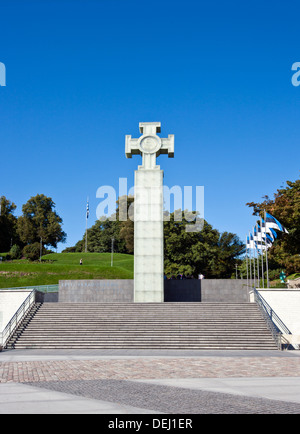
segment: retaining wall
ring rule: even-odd
[[[263,289],[259,288],[261,289],[257,289],[260,294],[266,301],[282,321],[286,325],[293,335],[300,335],[300,290],[294,289]]]
[[[249,288],[247,287],[246,280],[236,279],[202,279],[201,282],[201,302],[213,302],[226,303],[245,302],[249,302]]]
[[[196,279],[191,279],[177,280],[164,280],[164,302],[201,302],[201,281]]]
[[[17,311],[22,304],[32,291],[30,290],[10,290],[4,289],[6,290],[0,290],[0,332],[2,332],[8,323]]]
[[[202,280],[194,279],[175,280],[164,280],[164,302],[171,302],[249,302],[248,289],[244,280],[226,279],[206,279]],[[59,287],[58,302],[133,302],[134,298],[134,289],[133,280],[64,280],[59,282]]]
[[[64,280],[59,282],[59,288],[58,301],[61,302],[115,302],[133,302],[133,280]]]

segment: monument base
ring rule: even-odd
[[[248,288],[245,280],[225,279],[206,279],[202,280],[196,279],[190,279],[178,280],[163,280],[163,297],[162,302],[192,302],[215,303],[246,303],[250,301]],[[58,302],[81,303],[134,303],[134,280],[117,280],[63,280],[59,282]],[[57,300],[47,298],[44,301],[52,302]],[[44,294],[45,297],[54,294]]]

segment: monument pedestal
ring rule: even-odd
[[[164,282],[163,278],[164,274],[163,239],[163,171],[158,169],[146,170],[135,170],[134,235],[134,302],[164,302]]]

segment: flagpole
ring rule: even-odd
[[[259,269],[258,254],[258,250],[256,245],[255,251],[256,267],[257,276],[256,274],[256,287],[259,287],[260,282],[259,281]]]
[[[250,270],[250,285],[252,288],[252,279],[253,281],[252,272],[252,252],[251,254],[252,248],[251,239],[251,235],[249,232],[249,254]]]
[[[87,252],[87,216],[86,218],[86,230],[85,245],[85,252]]]
[[[265,221],[265,226],[267,230],[267,227],[272,236],[272,242],[274,242],[277,237],[276,230],[278,230],[282,232],[289,233],[287,229],[274,217],[268,213],[264,209]],[[267,252],[266,250],[267,270],[267,274],[268,286],[269,288],[269,280],[268,263]]]
[[[260,240],[262,259],[261,257],[262,265],[262,279],[263,289],[264,287],[264,253],[262,236],[262,219],[260,216],[261,232],[261,242]],[[266,247],[267,249],[267,246]]]
[[[250,271],[251,275],[251,287],[252,285],[252,279],[253,281],[254,287],[256,287],[255,269],[255,265],[254,248],[254,240],[250,238],[252,237],[251,233],[249,233],[250,239],[250,266],[251,267],[252,267],[252,256],[253,256],[253,274],[252,276],[252,271],[250,267]],[[252,254],[253,251],[253,255]]]
[[[249,281],[248,266],[248,244],[247,235],[246,238],[246,261],[247,277],[247,289],[249,286]]]
[[[268,259],[268,247],[266,244],[266,264],[267,280],[267,288],[269,288],[269,276]],[[267,238],[266,229],[266,210],[264,210],[264,214],[265,228],[265,238]]]
[[[256,245],[256,251],[257,267],[257,272],[258,284],[258,288],[260,285],[260,279],[259,264],[259,250],[257,246],[257,243]],[[256,225],[256,231],[258,234],[257,223]]]
[[[252,246],[253,260],[253,282],[255,288],[256,286],[256,282],[255,267],[255,251],[253,247]],[[252,262],[252,257],[251,260]]]
[[[87,202],[86,217],[86,230],[85,245],[85,251],[87,254],[87,228],[88,214],[89,210],[88,205],[89,198],[87,198]]]

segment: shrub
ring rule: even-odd
[[[280,278],[280,274],[282,270],[282,269],[278,268],[280,269],[270,270],[269,271],[269,280],[278,280]],[[267,275],[266,271],[264,274],[265,278]]]
[[[39,259],[40,255],[40,243],[36,242],[37,243],[30,244],[24,247],[23,250],[23,254],[25,258],[31,260],[35,260]]]
[[[10,250],[9,255],[11,259],[20,259],[22,255],[22,252],[20,247],[16,244],[12,246]]]
[[[286,274],[288,275],[292,274],[297,273],[300,271],[300,256],[298,255],[293,255],[287,259],[285,264],[286,266]]]

